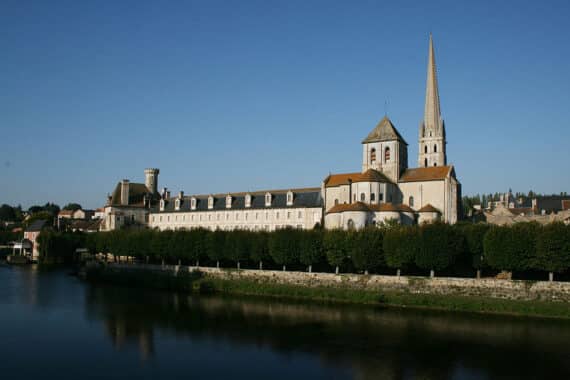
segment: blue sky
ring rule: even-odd
[[[410,167],[417,166],[417,131],[423,112],[429,31],[434,35],[443,116],[447,127],[449,162],[455,166],[465,194],[508,190],[550,192],[570,191],[570,49],[569,2],[479,1],[204,1],[156,2],[134,1],[3,1],[0,7],[0,137],[0,203],[31,205],[51,201],[64,204],[71,201],[98,208],[122,177],[142,183],[144,167],[160,167],[159,186],[188,194],[315,186],[330,172],[359,171],[361,163],[361,141],[384,115],[386,101],[389,116],[409,144]]]

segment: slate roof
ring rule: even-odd
[[[42,230],[47,222],[46,220],[37,220],[35,221],[29,225],[25,232],[38,232]]]
[[[377,142],[398,140],[408,145],[406,142],[397,130],[391,121],[386,115],[383,118],[362,142],[363,144]]]
[[[208,209],[208,199],[210,195],[183,196],[179,211],[175,209],[175,204],[177,197],[173,197],[165,201],[165,206],[163,211],[155,208],[154,212],[195,212],[249,209],[299,208],[305,208],[322,207],[323,203],[320,188],[305,188],[301,189],[290,189],[293,194],[293,204],[287,207],[287,194],[289,190],[256,191],[249,193],[245,192],[225,194],[214,194],[214,204],[212,209]],[[269,192],[272,196],[271,206],[265,206],[265,194]],[[232,201],[231,208],[226,208],[226,199],[227,195],[232,195]],[[245,205],[245,198],[247,194],[251,195],[251,206],[246,208]],[[196,210],[191,210],[191,198],[196,197]]]
[[[160,196],[158,194],[152,195],[149,192],[145,184],[143,183],[134,183],[130,182],[129,185],[129,200],[128,205],[122,207],[144,207],[144,203],[143,201],[145,194],[148,197],[152,197],[153,202],[156,202]],[[109,205],[112,206],[121,206],[121,181],[116,186],[111,196],[111,199]]]
[[[433,167],[427,167],[419,168],[407,169],[401,174],[399,182],[416,182],[423,181],[444,180],[448,176],[455,176],[453,166],[437,166]]]
[[[548,213],[562,211],[563,209],[563,201],[570,201],[570,196],[541,196],[536,198],[537,202],[537,209],[540,211],[544,210]]]
[[[370,169],[363,173],[360,172],[352,173],[332,174],[326,177],[324,181],[326,187],[333,187],[343,185],[347,185],[352,182],[352,183],[361,182],[376,182],[391,183],[391,181],[382,173],[374,169]]]

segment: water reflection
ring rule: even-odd
[[[143,358],[149,358],[155,351],[154,337],[158,331],[166,335],[198,341],[209,340],[223,341],[235,351],[247,345],[276,352],[285,357],[295,353],[302,353],[318,358],[322,366],[334,369],[340,377],[349,376],[364,379],[458,379],[503,378],[531,379],[542,378],[570,378],[570,366],[566,347],[570,337],[570,325],[566,322],[519,319],[399,310],[389,310],[281,302],[274,300],[227,297],[201,297],[101,286],[87,286],[87,310],[90,317],[103,319],[109,336],[116,347],[131,344],[137,345]]]
[[[210,296],[206,297],[86,284],[62,271],[45,272],[27,268],[0,267],[0,355],[3,367],[2,378],[34,379],[54,376],[60,379],[115,377],[120,378],[259,378],[284,379],[298,378],[347,379],[570,379],[570,356],[566,347],[570,339],[570,323],[566,322],[442,313],[287,302],[264,299]]]

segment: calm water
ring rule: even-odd
[[[562,322],[462,315],[442,313],[331,306],[226,297],[201,297],[86,284],[62,271],[40,272],[30,267],[20,268],[0,266],[0,379],[17,379],[153,378],[264,379],[503,379],[570,379],[570,323]]]

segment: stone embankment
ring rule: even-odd
[[[348,274],[316,273],[290,271],[218,269],[219,268],[186,266],[135,264],[114,264],[108,264],[109,269],[126,270],[141,270],[170,273],[174,274],[187,272],[199,271],[208,277],[230,280],[242,280],[265,283],[293,285],[311,287],[330,287],[369,290],[376,290],[380,292],[402,292],[416,294],[471,296],[485,297],[514,300],[537,300],[570,302],[570,283],[565,282],[529,281],[513,280],[453,278],[438,277],[432,278],[424,277]]]

